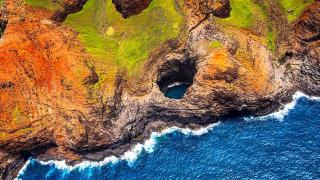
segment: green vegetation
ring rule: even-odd
[[[255,3],[254,0],[230,0],[231,8],[231,12],[230,17],[223,20],[222,21],[229,24],[230,25],[240,28],[250,28],[254,22],[260,19],[264,19],[266,13],[264,8],[263,7],[264,5],[260,3]],[[284,12],[287,16],[288,21],[291,22],[295,20],[301,13],[304,8],[308,5],[314,1],[312,0],[279,0],[279,4],[281,5],[284,10]]]
[[[21,122],[22,118],[21,112],[18,106],[17,105],[13,111],[12,116],[12,118],[13,122],[18,124],[19,123]]]
[[[56,7],[54,3],[53,4],[51,0],[26,0],[26,3],[32,6],[44,8],[51,10],[57,9],[56,8]]]
[[[213,41],[212,43],[211,41],[210,48],[218,48],[222,46],[222,44],[218,41]]]
[[[279,0],[280,4],[284,10],[286,15],[287,15],[287,20],[290,22],[294,21],[301,13],[306,6],[313,2],[313,0]]]
[[[0,0],[0,6],[1,8],[4,2],[4,0]]]
[[[30,127],[26,127],[28,128],[23,128],[16,131],[14,133],[0,132],[0,140],[9,139],[13,137],[21,136],[22,135],[26,135],[33,132],[31,131],[34,130]]]
[[[269,28],[269,30],[267,34],[267,45],[270,51],[271,50],[273,52],[277,51],[276,50],[276,39],[275,35],[276,36],[273,30],[271,29],[273,28]]]
[[[260,20],[264,20],[265,18],[263,11],[259,5],[254,3],[253,0],[230,0],[231,10],[230,17],[224,19],[218,20],[222,22],[238,28],[251,28],[254,22]]]
[[[292,71],[292,67],[290,63],[286,64],[286,71],[285,72],[287,73]]]
[[[83,10],[75,14],[69,15],[65,23],[73,28],[80,33],[79,37],[85,45],[86,49],[89,53],[106,61],[111,62],[123,68],[127,69],[130,75],[134,74],[138,68],[148,57],[150,51],[169,39],[177,37],[183,24],[183,18],[175,8],[174,0],[154,0],[147,9],[138,15],[126,19],[122,18],[121,14],[117,12],[111,0],[89,0],[84,7]]]
[[[265,3],[260,2],[256,2],[259,7],[261,8],[263,15],[265,15],[266,19],[267,26],[268,30],[266,36],[266,40],[268,49],[275,53],[276,49],[276,36],[277,36],[273,28],[272,24],[272,20],[270,18],[269,20],[267,9],[271,8],[270,7],[270,5],[268,1],[263,2]]]
[[[268,48],[273,52],[275,52],[276,48],[276,34],[274,31],[270,20],[268,20],[267,11],[269,4],[267,1],[264,3],[255,2],[254,0],[230,0],[231,6],[231,12],[230,17],[223,20],[220,20],[223,22],[238,28],[243,28],[247,29],[254,28],[268,28],[268,31],[266,31],[266,39]],[[261,23],[257,24],[254,24],[257,22],[263,22],[265,23],[265,27],[261,27]]]

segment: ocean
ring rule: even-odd
[[[130,151],[118,158],[114,157],[107,157],[103,162],[84,162],[74,167],[68,166],[62,161],[56,161],[42,162],[31,158],[21,171],[17,179],[29,180],[40,179],[56,180],[61,179],[85,180],[90,179],[130,179],[320,179],[320,99],[306,96],[299,92],[294,95],[294,101],[278,112],[262,117],[249,117],[228,119],[195,131],[189,129],[169,128],[160,133],[152,133],[151,138],[142,144],[138,144]]]

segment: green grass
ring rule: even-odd
[[[272,22],[269,18],[267,10],[269,7],[270,9],[270,5],[268,1],[263,2],[265,3],[260,2],[262,3],[257,2],[257,5],[260,7],[263,14],[266,17],[266,21],[268,30],[266,35],[267,45],[268,49],[275,53],[276,49],[276,36],[277,36],[273,28],[272,23]]]
[[[261,22],[265,22],[268,29],[266,36],[267,43],[268,49],[269,49],[273,52],[277,51],[276,50],[276,34],[273,29],[270,21],[268,20],[267,9],[269,5],[268,0],[264,3],[254,2],[254,0],[230,0],[231,6],[231,12],[230,17],[222,20],[219,21],[221,21],[237,28],[242,28],[246,29],[255,28],[254,23],[259,21]],[[262,27],[257,27],[260,28]]]
[[[251,28],[253,24],[255,21],[264,19],[265,17],[261,8],[258,4],[256,4],[251,0],[230,0],[230,1],[231,8],[230,17],[224,19],[218,20],[220,21],[238,28]]]
[[[287,15],[287,19],[290,23],[291,22],[297,19],[303,10],[306,6],[313,2],[313,0],[280,0],[279,2],[282,7],[283,8],[285,13]]]
[[[183,24],[183,18],[175,8],[174,0],[153,0],[148,8],[138,15],[126,19],[122,18],[121,14],[117,12],[111,0],[106,1],[102,0],[89,0],[85,5],[83,10],[75,14],[69,15],[65,23],[73,28],[80,33],[79,37],[84,44],[86,49],[91,55],[99,57],[105,61],[111,61],[120,67],[126,69],[132,75],[147,58],[151,50],[157,47],[162,43],[169,39],[177,37]]]
[[[55,4],[53,4],[51,0],[26,0],[26,3],[32,6],[39,7],[51,10],[54,10],[56,8]]]
[[[275,35],[276,36],[273,30],[271,29],[273,28],[269,29],[268,33],[267,34],[267,45],[268,49],[272,51],[273,52],[277,51],[276,50],[276,39]]]
[[[211,41],[210,48],[218,48],[222,46],[222,44],[218,41],[213,41],[212,43]]]

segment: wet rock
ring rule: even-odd
[[[0,179],[4,179],[8,180],[15,179],[18,173],[20,168],[24,165],[25,161],[24,158],[19,155],[9,154],[5,152],[0,151]]]

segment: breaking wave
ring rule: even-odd
[[[34,159],[30,159],[24,166],[20,171],[17,179],[22,179],[19,177],[22,177],[27,168],[30,164],[30,162],[35,161],[39,162],[42,165],[50,165],[57,169],[63,170],[67,172],[77,169],[80,170],[87,168],[94,167],[99,167],[103,166],[107,164],[115,164],[121,161],[127,161],[129,166],[133,164],[135,160],[136,161],[140,154],[144,152],[151,153],[154,151],[156,145],[159,138],[171,133],[175,132],[179,132],[185,135],[190,136],[200,136],[207,133],[217,126],[221,124],[221,122],[217,122],[206,127],[203,127],[197,130],[192,130],[187,128],[183,128],[173,127],[166,129],[159,133],[155,132],[151,133],[150,138],[143,143],[139,143],[135,145],[132,149],[126,152],[120,157],[112,156],[107,157],[103,160],[98,162],[90,161],[84,161],[80,163],[73,166],[67,165],[65,161],[49,160],[51,161],[41,161]],[[293,101],[287,105],[283,106],[283,108],[278,111],[268,115],[259,117],[255,117],[251,116],[242,118],[246,121],[266,120],[271,119],[276,119],[282,121],[288,114],[296,105],[298,100],[303,97],[304,97],[310,100],[315,100],[319,101],[320,97],[314,97],[308,96],[300,92],[296,92],[293,96]]]
[[[127,161],[130,166],[138,157],[142,152],[152,153],[157,142],[157,139],[168,134],[175,132],[180,132],[185,135],[189,135],[198,136],[208,133],[212,129],[220,124],[220,122],[218,122],[202,128],[196,130],[192,130],[187,128],[180,128],[175,126],[170,128],[166,129],[159,133],[155,132],[151,133],[150,138],[143,143],[144,144],[139,143],[135,145],[132,149],[126,152],[120,157],[112,156],[106,157],[104,160],[96,162],[92,161],[84,161],[80,163],[73,166],[67,165],[65,161],[52,160],[48,161],[41,161],[34,159],[30,159],[24,166],[20,171],[19,176],[22,176],[25,170],[30,163],[30,161],[37,161],[43,165],[54,165],[58,169],[66,170],[67,171],[71,171],[75,169],[79,169],[80,170],[86,168],[102,166],[110,163],[114,164],[120,161]]]
[[[259,120],[263,120],[276,119],[280,121],[282,121],[283,120],[285,116],[287,116],[290,111],[290,110],[294,109],[299,99],[303,97],[308,99],[311,100],[315,100],[319,101],[320,99],[320,97],[310,96],[307,95],[301,92],[297,91],[293,96],[293,101],[285,105],[277,111],[273,113],[264,116],[256,117],[252,116],[244,117],[245,122],[246,121]]]

